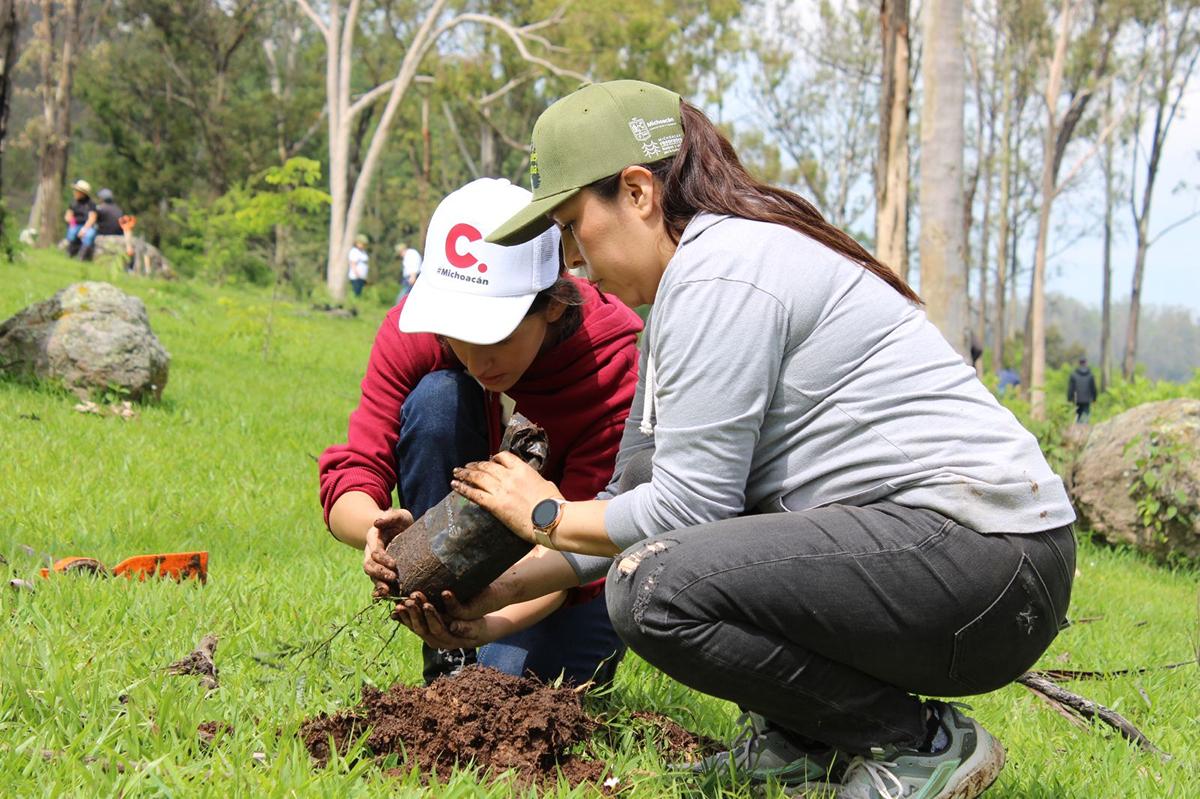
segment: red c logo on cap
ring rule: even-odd
[[[477,258],[468,252],[460,252],[458,248],[459,240],[465,238],[469,242],[480,241],[484,236],[474,227],[465,223],[458,223],[450,229],[445,242],[445,252],[447,260],[451,265],[457,268],[467,268],[477,264]],[[480,273],[487,272],[487,265],[480,263],[478,267]]]

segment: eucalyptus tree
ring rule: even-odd
[[[1136,10],[1141,48],[1140,69],[1146,76],[1145,82],[1137,82],[1133,117],[1136,136],[1133,144],[1129,201],[1136,239],[1135,257],[1122,369],[1123,377],[1132,378],[1136,362],[1141,295],[1148,250],[1163,235],[1193,215],[1169,225],[1152,237],[1149,233],[1153,196],[1166,141],[1200,57],[1200,3],[1195,0],[1158,0],[1144,4]]]
[[[908,206],[910,157],[909,148],[910,76],[909,0],[880,0],[879,28],[882,47],[879,103],[878,144],[875,163],[875,256],[907,281],[909,264],[908,251]]]
[[[344,297],[346,256],[361,223],[371,184],[398,109],[416,80],[423,61],[436,51],[437,45],[465,26],[489,26],[503,33],[522,58],[552,74],[569,75],[583,81],[586,76],[561,67],[547,57],[552,46],[542,33],[562,20],[556,14],[524,24],[472,9],[468,4],[437,0],[413,4],[407,15],[396,17],[395,35],[404,52],[393,67],[392,76],[371,86],[355,86],[356,37],[363,17],[379,10],[358,0],[327,0],[324,4],[302,0],[295,0],[324,39],[329,183],[331,202],[326,284],[334,299]],[[350,147],[356,120],[369,107],[386,97],[386,102],[367,138],[367,149],[356,179],[350,180]]]
[[[920,287],[928,315],[958,353],[966,356],[970,348],[966,293],[967,278],[965,264],[963,225],[964,81],[963,0],[925,0],[923,12],[923,37],[925,44],[922,68],[923,98],[921,121],[920,179],[919,188],[920,218],[919,252],[921,273]]]
[[[62,194],[65,181],[71,137],[71,102],[76,67],[84,38],[84,5],[82,0],[64,0],[60,3],[49,0],[39,0],[31,45],[26,53],[36,61],[38,78],[37,92],[41,103],[40,115],[30,120],[27,132],[36,145],[36,157],[39,163],[37,198],[30,220],[38,228],[38,240],[42,246],[51,246],[58,240],[62,230]]]
[[[805,193],[833,225],[850,230],[871,207],[871,195],[868,189],[877,142],[880,68],[878,3],[874,0],[846,0],[840,4],[824,0],[811,9],[778,0],[762,3],[750,37],[751,53],[756,69],[753,83],[757,122],[788,157],[792,165],[781,176]],[[900,167],[899,155],[892,166]]]
[[[20,34],[20,20],[17,0],[0,0],[0,190],[3,186],[3,157],[5,150],[11,95],[13,69],[16,62],[17,45]],[[4,227],[7,222],[7,211],[0,202],[0,243],[8,242],[8,238],[4,234]]]
[[[1109,119],[1095,141],[1097,146],[1077,160],[1064,178],[1060,179],[1061,166],[1068,147],[1075,137],[1095,94],[1112,77],[1114,48],[1126,11],[1110,0],[1062,0],[1052,20],[1055,32],[1052,45],[1044,63],[1042,100],[1045,109],[1037,234],[1029,303],[1026,350],[1032,416],[1036,419],[1044,418],[1045,336],[1045,278],[1051,213],[1055,199],[1117,126]]]

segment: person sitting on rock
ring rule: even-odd
[[[72,257],[76,256],[85,261],[91,260],[94,253],[94,243],[97,232],[97,208],[92,198],[92,188],[87,181],[80,179],[73,184],[74,200],[64,217],[68,227],[66,238],[68,243],[68,254]]]
[[[529,202],[531,193],[504,180],[483,178],[446,196],[430,220],[423,276],[383,320],[370,355],[358,406],[349,417],[348,442],[327,448],[319,461],[321,498],[328,527],[336,538],[364,551],[364,568],[384,597],[397,578],[395,562],[384,551],[395,536],[449,494],[452,469],[495,453],[502,429],[502,395],[511,398],[519,412],[548,432],[550,454],[544,470],[572,500],[593,498],[608,483],[637,380],[636,338],[642,327],[639,317],[611,296],[564,272],[558,231],[549,230],[523,247],[505,248],[482,241],[495,226]],[[425,628],[416,631],[424,640],[424,677],[428,683],[476,659],[508,674],[608,683],[625,648],[609,622],[601,580],[488,614],[460,635],[444,636]],[[536,547],[526,560],[536,563],[562,562],[561,554]],[[392,509],[392,487],[398,488],[400,507]]]
[[[100,203],[97,207],[96,212],[97,216],[96,227],[98,235],[124,235],[119,220],[124,214],[121,208],[115,203],[113,192],[108,188],[101,188],[97,194]]]

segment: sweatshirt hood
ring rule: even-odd
[[[580,327],[567,339],[539,355],[508,393],[519,403],[522,399],[553,394],[561,401],[585,400],[594,386],[589,386],[587,378],[607,367],[642,329],[642,322],[635,313],[617,299],[600,291],[585,280],[573,278],[584,300]]]

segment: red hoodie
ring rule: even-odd
[[[583,298],[581,327],[568,339],[538,355],[520,379],[506,392],[515,402],[518,411],[547,430],[551,454],[544,475],[557,485],[567,500],[591,499],[608,484],[637,381],[637,335],[643,327],[639,317],[617,300],[579,279],[575,281]],[[319,460],[320,492],[326,524],[336,499],[348,491],[364,491],[383,509],[391,507],[391,493],[397,481],[394,453],[403,401],[425,375],[435,370],[464,368],[450,351],[442,347],[433,334],[404,334],[397,326],[403,301],[387,313],[370,354],[358,407],[349,416],[348,443],[328,447]],[[500,396],[485,391],[493,452],[499,447]]]

